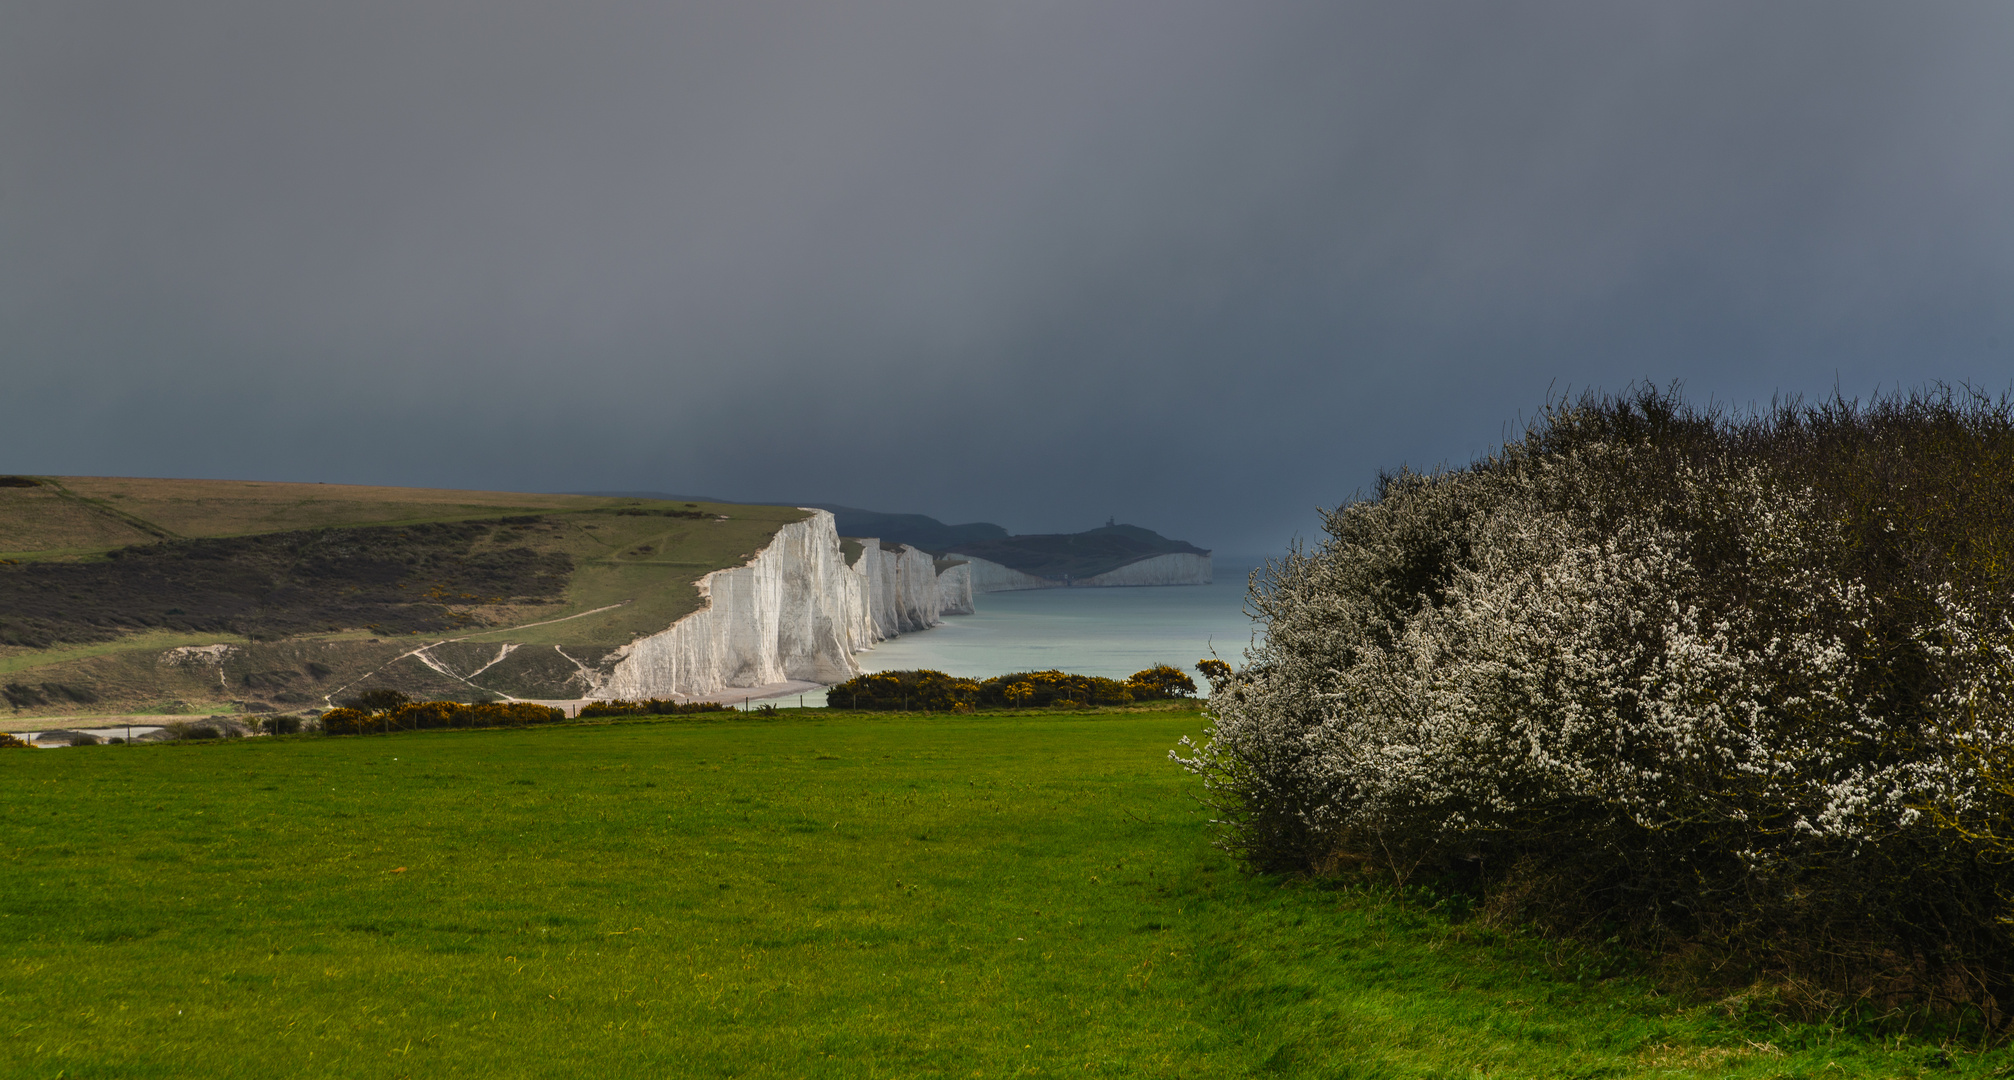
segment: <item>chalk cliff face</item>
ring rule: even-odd
[[[943,614],[971,611],[971,575],[961,567],[948,568],[942,581],[930,554],[901,544],[885,548],[875,539],[862,540],[862,555],[850,566],[843,556],[832,513],[815,509],[807,520],[784,526],[758,555],[744,566],[710,573],[698,584],[709,605],[661,632],[638,639],[621,650],[608,675],[586,697],[598,699],[698,696],[726,689],[796,681],[835,683],[860,674],[854,655],[887,638],[937,625]]]
[[[1064,582],[1031,575],[982,558],[961,555],[955,557],[968,559],[973,592],[978,593],[1054,588],[1064,587]]]
[[[1213,581],[1210,556],[1186,553],[1171,553],[1149,557],[1091,577],[1067,581],[1031,575],[985,559],[962,555],[951,556],[969,560],[972,592],[979,593],[1071,587],[1161,586],[1209,584]]]
[[[879,640],[937,625],[942,614],[934,558],[927,553],[904,545],[882,546],[877,539],[862,539],[863,553],[854,566],[863,578],[871,616]]]
[[[1073,587],[1090,586],[1149,586],[1209,584],[1213,581],[1210,556],[1187,553],[1169,553],[1154,556],[1072,583]]]
[[[971,566],[966,563],[958,563],[939,570],[937,577],[940,600],[940,615],[966,615],[975,613],[973,598],[974,589]]]

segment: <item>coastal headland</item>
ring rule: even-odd
[[[1115,524],[1074,535],[1011,536],[997,525],[946,526],[924,516],[618,495],[561,495],[254,482],[87,477],[9,477],[0,491],[0,723],[11,728],[74,717],[313,712],[366,688],[394,689],[416,698],[566,702],[652,698],[729,701],[797,693],[857,676],[857,653],[972,610],[974,593],[1013,589],[1208,583],[1208,552],[1136,527]]]
[[[884,514],[828,504],[843,532],[885,536],[937,553],[943,561],[961,561],[970,564],[974,593],[1057,588],[1204,585],[1212,583],[1211,551],[1186,542],[1170,539],[1145,528],[1110,521],[1104,526],[1077,533],[1011,535],[1002,527],[987,522],[949,526],[923,515]]]
[[[224,481],[19,476],[0,486],[0,688],[9,718],[310,711],[366,686],[437,698],[576,701],[623,697],[724,698],[844,680],[859,672],[853,655],[892,635],[920,630],[971,608],[970,573],[911,546],[869,538],[842,543],[829,512],[806,508],[601,497]]]

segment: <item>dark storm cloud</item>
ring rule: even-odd
[[[1693,395],[1739,402],[1946,380],[2005,389],[2014,370],[2014,9],[2002,5],[905,3],[811,4],[12,3],[0,20],[0,469],[558,489],[642,488],[837,502],[1036,530],[1085,528],[1112,514],[1227,550],[1268,550],[1391,464],[1466,460],[1558,389],[1682,379]]]

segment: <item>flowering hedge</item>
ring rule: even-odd
[[[1261,868],[1329,872],[1350,864],[1405,882],[1431,878],[1555,926],[1623,928],[1651,939],[1713,943],[1835,986],[1975,1004],[1998,1019],[2014,988],[2014,529],[2014,420],[2006,403],[1942,392],[1730,418],[1651,391],[1556,406],[1519,441],[1461,471],[1385,475],[1375,495],[1326,515],[1327,539],[1265,568],[1250,599],[1267,632],[1242,670],[1212,669],[1211,736],[1176,757],[1204,779],[1234,849]]]

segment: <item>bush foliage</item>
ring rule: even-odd
[[[828,689],[827,707],[882,711],[899,710],[965,712],[980,708],[1077,707],[1125,705],[1140,701],[1168,700],[1194,694],[1194,681],[1178,669],[1166,664],[1136,673],[1123,682],[1102,677],[1077,675],[1055,670],[1013,673],[983,680],[964,679],[929,669],[868,673]]]
[[[1212,670],[1212,734],[1177,757],[1205,780],[1233,848],[1258,868],[1326,872],[1353,865],[1398,879],[1456,886],[1503,911],[1552,926],[1699,947],[1826,991],[1939,1006],[1963,1003],[2004,1024],[2014,1000],[2014,520],[2014,418],[2007,401],[1941,390],[1860,403],[1788,404],[1745,417],[1686,406],[1674,392],[1652,390],[1555,404],[1518,440],[1463,470],[1384,475],[1374,495],[1326,514],[1326,540],[1265,568],[1250,599],[1267,632],[1241,671]]]
[[[557,708],[522,702],[493,702],[467,704],[445,701],[405,702],[383,712],[374,713],[354,708],[336,708],[322,714],[320,720],[323,732],[330,735],[373,734],[426,729],[519,727],[560,722],[566,719],[564,711]]]
[[[656,715],[688,715],[732,711],[730,706],[714,702],[696,702],[682,703],[671,700],[654,698],[642,701],[616,700],[591,702],[581,707],[577,715],[581,718]]]

